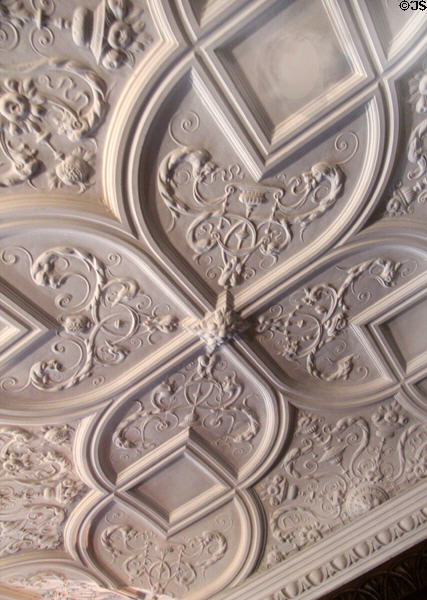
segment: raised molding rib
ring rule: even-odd
[[[425,53],[427,3],[376,0],[2,0],[0,14],[0,598],[54,600],[316,600],[422,540],[427,536],[427,290],[427,75]]]

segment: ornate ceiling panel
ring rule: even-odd
[[[306,600],[318,598],[427,537],[427,348],[424,331],[427,314],[427,132],[426,3],[388,0],[90,0],[66,3],[53,0],[2,0],[0,14],[0,598],[117,600],[122,597],[149,600]]]

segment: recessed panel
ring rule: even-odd
[[[423,299],[390,319],[381,325],[381,329],[392,350],[403,364],[406,371],[411,371],[413,368],[422,366],[427,360],[427,356],[423,357],[427,349],[427,341],[424,332],[427,321],[427,299]]]
[[[131,493],[147,502],[170,522],[174,521],[203,505],[224,489],[223,485],[219,484],[218,479],[206,468],[194,458],[187,453],[183,454],[157,469],[140,483],[132,489]]]
[[[230,42],[219,50],[218,53],[224,65],[237,85],[243,85],[247,99],[255,105],[264,115],[271,129],[292,116],[313,101],[317,100],[324,105],[329,101],[335,85],[350,75],[352,70],[341,46],[333,26],[321,1],[300,0],[296,2],[281,2],[262,19],[244,29]]]

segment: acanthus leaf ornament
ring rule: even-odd
[[[234,309],[234,301],[230,290],[226,289],[223,293],[220,294],[217,300],[216,310],[208,314],[202,319],[188,319],[183,323],[183,327],[195,334],[206,344],[206,349],[208,354],[212,354],[218,347],[232,339],[235,335],[249,327],[249,323],[242,320],[240,316]]]
[[[316,357],[321,348],[336,338],[348,325],[348,307],[346,303],[346,296],[357,279],[363,276],[371,277],[383,287],[393,286],[395,278],[402,264],[385,258],[377,258],[362,262],[350,268],[339,268],[346,273],[345,279],[338,287],[324,282],[302,290],[293,310],[286,312],[281,305],[270,308],[269,312],[261,315],[257,318],[256,331],[260,336],[268,334],[278,339],[276,351],[279,355],[299,364],[312,376],[328,382],[347,379],[353,368],[354,355],[350,354],[338,360],[333,372],[326,372],[317,366]]]
[[[14,248],[15,252],[24,254],[31,264],[30,271],[33,282],[41,286],[55,290],[60,288],[73,278],[84,282],[83,299],[75,300],[71,294],[59,294],[56,298],[56,304],[62,313],[59,318],[61,326],[58,332],[59,339],[52,347],[54,353],[59,356],[72,347],[79,352],[79,360],[70,366],[64,364],[63,360],[55,357],[36,362],[31,369],[26,382],[20,385],[14,377],[3,377],[0,381],[0,387],[13,391],[21,391],[30,386],[46,391],[55,392],[68,389],[93,376],[95,369],[117,365],[126,359],[132,348],[132,343],[143,344],[142,335],[149,344],[154,334],[164,335],[175,331],[178,326],[178,319],[167,310],[162,312],[161,306],[152,306],[152,301],[133,278],[114,276],[110,266],[83,248],[59,247],[45,251],[35,259],[24,248]],[[13,264],[17,259],[16,254],[12,256],[3,253],[2,260],[8,264]],[[112,256],[113,264],[121,257]]]

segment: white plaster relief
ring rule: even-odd
[[[426,347],[418,332],[425,313],[426,243],[423,202],[425,193],[425,78],[420,20],[363,0],[307,2],[152,0],[93,0],[65,3],[50,0],[5,0],[0,7],[0,210],[5,218],[0,233],[0,585],[12,586],[14,596],[36,595],[45,599],[243,600],[315,599],[426,534]]]
[[[78,498],[87,490],[76,474],[71,456],[71,445],[74,429],[67,425],[48,425],[42,428],[27,428],[4,425],[0,427],[1,456],[0,483],[0,556],[4,557],[17,552],[54,549],[63,547],[63,528],[68,514]]]
[[[427,426],[411,417],[396,400],[391,399],[369,410],[361,411],[357,414],[338,418],[334,415],[322,416],[303,411],[299,412],[297,425],[292,443],[280,466],[257,487],[269,515],[270,543],[266,553],[265,564],[271,566],[300,550],[330,535],[338,527],[362,516],[427,476]]]
[[[52,190],[63,188],[72,193],[83,193],[90,190],[93,197],[100,192],[97,174],[100,162],[98,156],[98,139],[103,140],[106,132],[101,127],[105,122],[112,98],[117,97],[117,82],[110,75],[118,70],[134,68],[137,61],[148,49],[154,40],[149,15],[140,2],[87,2],[82,4],[32,0],[7,1],[1,5],[0,42],[0,144],[3,165],[0,174],[0,193],[7,196],[7,188],[24,184],[31,190]]]
[[[142,513],[138,515],[124,505],[116,502],[97,515],[90,529],[90,544],[88,555],[90,562],[94,561],[108,569],[110,574],[118,581],[124,582],[132,588],[143,590],[160,597],[164,594],[176,598],[200,598],[213,593],[225,584],[238,565],[246,560],[250,544],[247,515],[241,501],[236,499],[226,504],[209,515],[186,527],[185,532],[170,533],[166,538],[154,530]]]
[[[171,221],[168,231],[172,230],[181,216],[186,218],[187,225],[186,240],[195,260],[212,266],[206,273],[207,277],[215,279],[220,287],[231,288],[255,275],[258,269],[267,269],[276,264],[283,251],[291,244],[295,228],[302,240],[304,231],[314,220],[319,218],[337,201],[344,191],[345,175],[338,163],[319,162],[303,173],[290,178],[287,187],[276,185],[264,186],[242,181],[239,167],[219,168],[207,150],[181,146],[166,155],[159,167],[158,182],[159,192],[170,213]],[[336,150],[352,147],[350,155],[342,162],[347,162],[357,150],[359,142],[355,133],[338,135],[334,143]],[[175,181],[177,171],[184,163],[190,167],[190,171],[179,171],[180,177],[185,172],[192,187],[192,198],[185,201],[179,191],[179,185]],[[209,195],[209,186],[218,176],[224,181],[223,192],[216,196]],[[257,254],[258,267],[247,267],[246,264],[253,254]],[[199,117],[194,114],[196,128]]]
[[[418,205],[423,205],[427,199],[427,152],[424,138],[427,130],[427,119],[422,118],[427,109],[427,70],[415,72],[408,85],[410,95],[409,100],[413,109],[415,126],[412,130],[407,145],[407,166],[403,181],[398,183],[391,198],[387,203],[386,214],[392,217],[403,216],[413,212]]]
[[[101,387],[121,374],[118,368],[122,364],[131,369],[141,355],[148,356],[152,348],[179,333],[179,322],[183,312],[182,305],[174,307],[166,299],[161,287],[152,283],[154,275],[140,257],[135,259],[117,246],[102,241],[96,252],[91,251],[101,238],[84,235],[85,241],[80,237],[81,245],[56,246],[51,243],[57,238],[55,229],[45,232],[44,243],[39,239],[32,245],[21,245],[24,240],[21,234],[4,241],[0,261],[1,276],[8,280],[13,279],[15,285],[28,300],[25,310],[34,318],[39,314],[38,306],[43,308],[37,318],[46,324],[34,339],[30,351],[25,352],[17,345],[16,350],[2,367],[0,385],[6,397],[25,400],[31,394],[33,401],[37,398],[44,402],[60,392],[75,395],[79,392]]]
[[[152,299],[144,294],[134,279],[114,276],[111,267],[85,249],[63,247],[51,248],[35,259],[25,248],[14,248],[16,255],[6,249],[3,260],[7,265],[19,260],[18,255],[26,256],[30,263],[31,276],[35,284],[54,289],[61,288],[71,277],[81,278],[86,288],[83,298],[76,302],[71,294],[57,295],[55,303],[61,309],[75,303],[71,313],[61,315],[58,320],[62,323],[63,345],[52,348],[59,354],[68,343],[80,349],[80,356],[77,366],[67,368],[59,359],[51,358],[35,363],[31,369],[26,382],[21,387],[16,379],[4,378],[0,383],[1,388],[14,390],[21,392],[29,386],[48,391],[61,391],[79,384],[83,379],[93,376],[95,365],[113,366],[125,360],[133,345],[144,342],[136,335],[142,335],[150,344],[152,335],[158,332],[165,334],[175,331],[178,325],[178,319],[168,312],[161,314],[161,306],[153,305]],[[120,256],[110,255],[108,262],[113,265],[121,260]]]

